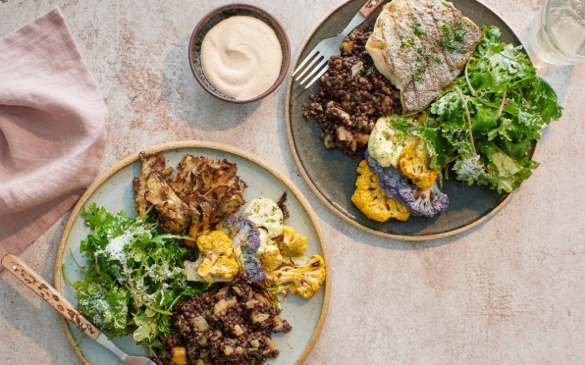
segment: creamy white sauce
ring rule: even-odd
[[[206,77],[215,88],[227,95],[239,99],[248,99],[259,95],[271,87],[278,78],[280,71],[283,57],[281,45],[273,29],[261,20],[247,16],[233,16],[222,21],[209,30],[202,43],[201,50],[201,64]]]

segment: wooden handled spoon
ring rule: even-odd
[[[82,332],[90,338],[96,341],[119,357],[127,365],[157,365],[152,361],[146,357],[130,356],[122,351],[112,342],[96,327],[81,315],[78,311],[65,297],[49,284],[40,276],[15,256],[11,254],[7,254],[1,260],[2,266],[16,277],[48,303],[62,315],[70,321]]]

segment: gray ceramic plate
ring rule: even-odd
[[[306,181],[320,200],[334,212],[351,224],[367,231],[389,237],[408,240],[420,240],[437,238],[452,235],[473,227],[488,218],[501,208],[512,194],[500,194],[482,186],[471,186],[453,179],[445,181],[443,190],[450,198],[449,210],[433,218],[411,217],[405,222],[391,220],[381,223],[368,219],[353,204],[350,199],[355,188],[356,170],[360,160],[349,157],[338,150],[327,150],[319,139],[321,130],[317,123],[312,120],[308,122],[302,117],[302,106],[308,99],[309,95],[319,90],[318,82],[306,91],[289,77],[285,107],[285,114],[289,140],[295,161]],[[340,32],[364,4],[364,0],[349,0],[330,12],[307,37],[300,49],[292,66],[293,70],[321,40],[334,36]],[[502,42],[520,45],[519,39],[501,17],[482,3],[474,0],[451,0],[456,8],[478,25],[497,26],[502,30]],[[373,26],[382,6],[365,22]]]
[[[145,150],[150,153],[162,151],[167,160],[167,165],[175,168],[184,154],[203,155],[214,158],[225,158],[238,164],[238,174],[249,186],[243,194],[247,202],[262,195],[276,200],[286,191],[288,196],[287,206],[291,214],[287,224],[308,238],[306,255],[319,254],[325,259],[327,272],[330,273],[329,259],[324,238],[315,215],[307,201],[296,187],[284,176],[265,162],[244,151],[229,146],[208,142],[184,141],[153,147]],[[69,278],[74,281],[80,278],[81,274],[71,256],[70,249],[78,260],[85,262],[79,251],[80,241],[86,237],[89,231],[79,214],[82,207],[93,202],[104,206],[113,213],[124,209],[129,216],[135,216],[132,180],[141,171],[137,152],[114,166],[92,184],[74,208],[64,230],[58,249],[55,270],[55,288],[64,294],[71,303],[76,304],[75,290],[63,280],[62,266],[64,262]],[[296,295],[292,295],[282,301],[282,317],[292,325],[293,330],[286,334],[278,333],[273,338],[280,352],[279,358],[269,360],[271,365],[285,365],[300,364],[306,358],[318,336],[326,316],[330,293],[330,281],[326,280],[324,286],[310,299],[306,300]],[[121,361],[107,350],[89,339],[85,339],[74,349],[84,364],[99,365],[118,365]],[[144,351],[142,347],[137,346],[130,336],[113,340],[120,348],[130,354],[143,355]],[[69,340],[72,345],[82,337],[81,332],[62,317],[62,324]]]

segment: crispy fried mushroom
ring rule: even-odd
[[[166,163],[163,154],[159,152],[154,154],[145,154],[144,152],[140,152],[139,156],[141,163],[141,170],[139,176],[133,180],[133,188],[135,200],[134,208],[138,211],[140,217],[143,215],[150,204],[147,201],[144,196],[146,192],[146,182],[150,173],[155,173],[161,176],[165,177],[171,174],[173,170],[171,167],[166,168]]]
[[[147,202],[153,205],[155,210],[158,214],[159,221],[161,226],[165,231],[178,234],[186,231],[191,221],[193,216],[198,213],[189,208],[189,206],[178,197],[164,179],[160,178],[155,172],[149,174],[146,183],[146,192],[143,196]]]
[[[182,200],[186,202],[190,208],[198,212],[194,217],[189,230],[189,234],[194,237],[205,233],[227,216],[236,212],[245,202],[242,196],[246,184],[237,177],[237,165],[226,160],[216,160],[205,157],[196,157],[188,154],[181,161],[174,176],[170,179],[169,184]]]

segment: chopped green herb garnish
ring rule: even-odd
[[[402,39],[401,47],[399,48],[406,48],[410,49],[410,48],[415,46],[415,41],[413,36],[411,36]]]
[[[412,28],[415,34],[419,35],[423,35],[427,36],[427,31],[421,28],[421,23],[417,20],[415,20],[412,26]]]
[[[433,58],[433,60],[439,63],[443,63],[444,61],[444,60],[437,56],[433,55],[431,55],[431,58]]]
[[[454,39],[459,42],[463,42],[464,41],[464,37],[467,32],[467,30],[465,30],[463,24],[460,22],[459,22],[456,27],[454,31]]]

